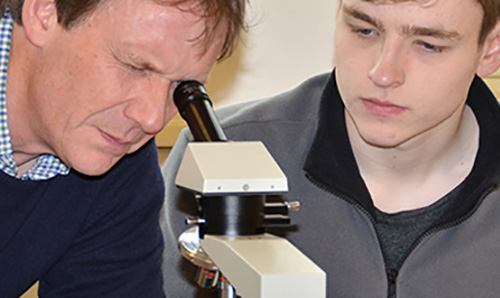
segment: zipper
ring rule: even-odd
[[[388,282],[388,296],[389,298],[396,297],[396,285],[397,277],[399,273],[398,270],[389,270],[391,271],[387,272]]]

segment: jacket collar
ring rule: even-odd
[[[304,170],[311,181],[321,188],[327,191],[361,207],[374,217],[374,206],[366,186],[360,174],[348,139],[345,122],[344,107],[335,80],[335,70],[327,81],[323,91],[318,113],[318,126],[304,165]],[[500,180],[500,153],[498,149],[500,145],[500,108],[498,102],[485,84],[480,78],[476,77],[471,86],[468,97],[467,103],[472,109],[480,126],[480,142],[479,149],[473,169],[462,185],[460,194],[450,208],[451,212],[440,219],[440,224],[465,216],[470,213],[482,198],[484,193],[497,187]]]

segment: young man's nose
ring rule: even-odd
[[[375,58],[373,65],[369,70],[368,75],[370,79],[376,86],[384,88],[396,87],[404,83],[405,77],[405,61],[403,52],[403,48],[396,44],[392,44],[386,43]]]

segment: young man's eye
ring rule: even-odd
[[[377,35],[377,31],[373,29],[359,27],[351,25],[351,31],[361,37],[368,37]]]
[[[358,32],[357,33],[363,36],[371,36],[376,34],[376,31],[375,31],[371,29],[360,29],[356,31]]]
[[[437,53],[442,53],[445,48],[445,47],[432,44],[431,44],[427,42],[422,41],[418,41],[417,44],[418,44],[422,47],[427,51]]]

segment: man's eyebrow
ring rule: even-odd
[[[132,63],[135,67],[142,68],[153,73],[155,73],[162,74],[161,70],[157,68],[142,57],[129,51],[119,47],[113,47],[111,50],[111,54],[112,54],[114,58],[123,63]]]
[[[358,19],[367,23],[368,23],[381,30],[383,30],[383,26],[382,25],[379,21],[364,13],[353,7],[348,6],[346,5],[342,5],[342,9],[345,14],[356,19]]]

